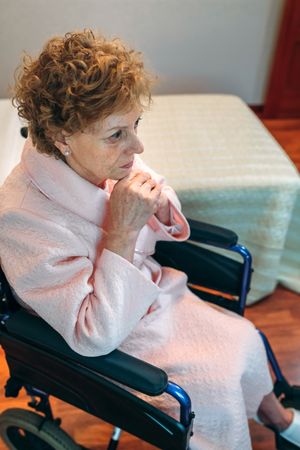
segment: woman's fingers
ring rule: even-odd
[[[156,213],[159,208],[160,198],[162,190],[162,186],[153,179],[149,173],[145,172],[136,172],[117,182],[112,192],[110,199],[110,219],[113,227],[128,229],[140,230],[145,224],[151,215]]]
[[[151,175],[145,172],[142,172],[137,174],[133,177],[130,182],[130,185],[135,188],[140,188],[146,185],[146,187],[149,187],[149,183],[152,183],[153,185],[154,180],[152,180]]]
[[[135,177],[133,181],[133,185],[137,188],[137,192],[139,192],[151,201],[159,201],[160,195],[162,190],[162,186],[158,183],[147,173],[142,173]]]
[[[144,191],[150,193],[157,185],[157,183],[152,179],[147,179],[141,186],[140,184],[140,189],[143,193]]]
[[[120,185],[120,188],[124,188],[126,186],[134,188],[134,190],[140,190],[141,187],[147,191],[152,190],[157,184],[156,182],[151,176],[148,172],[134,171],[132,171],[129,175],[118,182],[117,184]]]
[[[160,201],[162,189],[162,186],[154,180],[151,178],[146,180],[143,184],[138,186],[137,191],[137,193],[143,196],[144,200],[151,205],[152,205],[152,213],[155,214],[159,208]]]

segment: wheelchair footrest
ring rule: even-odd
[[[300,386],[291,386],[291,387],[288,393],[282,401],[281,401],[284,406],[288,408],[293,408],[299,410],[300,410]]]
[[[277,385],[278,390],[285,396],[281,401],[281,402],[285,407],[300,410],[300,386],[291,386],[284,380],[281,384],[280,381]],[[299,447],[289,442],[280,436],[278,432],[275,434],[276,446],[276,450],[299,450]],[[280,387],[282,388],[280,391]]]

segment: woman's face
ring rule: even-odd
[[[129,174],[132,168],[135,153],[142,153],[144,149],[137,135],[138,124],[140,120],[141,112],[140,108],[136,107],[127,113],[112,114],[105,119],[93,125],[90,129],[83,132],[78,132],[70,136],[66,136],[65,140],[71,152],[70,156],[66,156],[66,160],[70,167],[74,170],[81,176],[96,185],[100,185],[107,179],[120,180]],[[63,154],[66,149],[66,145],[56,142],[57,147]]]

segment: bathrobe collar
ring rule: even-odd
[[[34,185],[46,196],[50,199],[56,202],[68,210],[97,225],[101,224],[104,218],[107,202],[111,188],[110,183],[106,182],[103,189],[96,186],[80,176],[64,162],[48,155],[39,153],[34,147],[31,140],[27,139],[24,148],[21,159],[22,166]]]

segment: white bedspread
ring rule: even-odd
[[[176,95],[154,97],[154,102],[150,112],[144,115],[144,119],[141,124],[140,134],[145,145],[145,152],[143,158],[148,164],[165,175],[168,181],[176,190],[182,203],[185,214],[189,217],[231,228],[237,232],[241,242],[248,247],[253,256],[255,270],[248,302],[251,303],[272,292],[279,280],[288,287],[300,292],[300,196],[299,192],[300,178],[296,168],[276,141],[242,100],[237,97],[224,95]]]
[[[140,135],[145,146],[144,161],[158,171],[165,175],[168,181],[176,190],[182,203],[184,212],[189,217],[231,228],[237,232],[241,242],[248,247],[253,256],[255,270],[248,302],[252,303],[273,291],[278,281],[300,293],[300,196],[299,192],[300,180],[297,170],[281,148],[242,100],[234,96],[220,95],[175,95],[173,96],[155,96],[151,110],[145,114],[140,126]],[[16,113],[9,100],[0,100],[0,185],[19,159],[24,140],[20,135],[19,130],[21,125]]]

